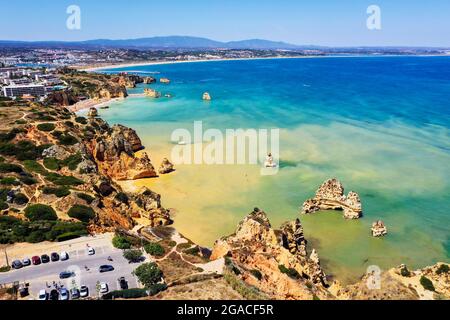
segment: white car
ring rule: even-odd
[[[48,296],[46,290],[44,289],[42,290],[40,290],[38,300],[43,301],[43,300],[47,300]]]
[[[65,261],[69,259],[69,256],[67,252],[64,251],[60,253],[60,259],[61,261]]]
[[[60,300],[69,300],[69,293],[67,289],[63,288],[60,291]]]
[[[104,294],[107,293],[108,293],[109,289],[107,284],[103,282],[100,285],[100,293]]]
[[[95,255],[95,249],[91,247],[88,247],[87,251],[88,255],[91,255],[89,256],[94,255]]]
[[[89,291],[88,287],[83,285],[83,286],[80,287],[80,297],[84,298],[89,296]]]

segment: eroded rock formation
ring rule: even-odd
[[[93,157],[97,164],[100,172],[115,180],[134,180],[144,178],[156,177],[157,174],[147,154],[143,153],[141,157],[137,157],[134,152],[143,148],[140,140],[135,131],[126,127],[120,125],[116,125],[110,130],[93,140],[91,144],[91,149]]]
[[[372,224],[372,228],[371,229],[373,238],[374,237],[381,237],[387,235],[387,228],[383,221],[379,220]]]
[[[174,171],[174,165],[166,158],[164,158],[162,162],[158,171],[161,174],[166,174],[170,173]]]
[[[313,251],[310,258],[306,248],[306,241],[303,234],[303,229],[299,220],[284,224],[280,230],[273,229],[265,213],[255,207],[255,210],[250,214],[239,224],[235,234],[217,241],[214,246],[211,258],[213,260],[226,256],[236,276],[247,284],[257,288],[262,292],[276,299],[311,299],[315,296],[325,298],[329,295],[326,289],[326,277],[321,267],[317,253]],[[260,275],[256,279],[255,274]]]
[[[323,210],[343,210],[344,218],[349,219],[359,219],[362,215],[362,207],[360,198],[357,193],[352,191],[345,197],[344,188],[340,181],[336,179],[331,179],[326,181],[320,186],[315,195],[314,198],[305,201],[302,208],[302,214],[308,214]]]
[[[145,187],[142,187],[140,191],[131,195],[130,196],[133,201],[133,205],[131,206],[134,215],[138,214],[139,216],[147,218],[150,222],[149,225],[153,227],[158,226],[169,225],[173,223],[170,215],[170,211],[162,207],[161,202],[161,196]]]

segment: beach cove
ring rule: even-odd
[[[150,99],[139,95],[112,103],[108,110],[99,110],[100,116],[111,124],[120,123],[136,129],[155,166],[170,155],[174,145],[170,138],[172,131],[179,128],[191,130],[194,121],[201,120],[207,128],[227,129],[246,128],[264,129],[277,128],[281,130],[281,168],[276,176],[260,176],[260,167],[249,165],[181,165],[174,173],[157,178],[124,183],[129,189],[144,185],[161,194],[164,206],[174,209],[175,228],[199,244],[210,247],[216,239],[233,232],[238,222],[256,206],[266,211],[275,228],[285,221],[300,217],[311,246],[318,250],[326,272],[344,280],[353,281],[371,265],[378,265],[384,269],[404,262],[415,268],[450,259],[450,234],[449,195],[450,149],[449,135],[450,119],[450,57],[378,57],[372,58],[283,59],[212,62],[146,66],[108,70],[103,72],[139,71],[143,75],[157,73],[172,80],[171,85],[155,84],[148,86],[163,92],[173,94],[173,98]],[[331,177],[340,178],[347,191],[354,190],[361,195],[364,217],[357,221],[345,221],[339,212],[323,212],[305,216],[299,214],[302,202],[311,197],[322,182]],[[389,226],[389,235],[381,240],[370,237],[370,225],[380,218]],[[200,98],[205,90],[211,93],[213,101],[205,102]],[[148,85],[140,85],[128,93],[141,94]]]

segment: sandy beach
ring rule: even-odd
[[[93,108],[100,108],[106,106],[111,103],[115,102],[120,100],[124,98],[113,98],[111,99],[105,98],[101,99],[89,99],[81,101],[73,105],[68,107],[69,110],[73,112],[77,112],[88,109]]]

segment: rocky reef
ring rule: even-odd
[[[312,299],[316,297],[324,298],[328,297],[326,276],[321,267],[319,257],[314,249],[309,257],[301,223],[297,220],[284,224],[280,230],[273,229],[265,213],[256,208],[238,225],[235,234],[216,241],[211,256],[212,260],[225,257],[231,274],[248,285],[257,288],[263,293],[275,299]]]
[[[344,193],[344,188],[341,182],[336,179],[331,179],[326,181],[321,185],[312,199],[309,199],[303,203],[302,210],[302,214],[308,214],[323,210],[342,210],[345,219],[359,219],[362,215],[362,204],[359,196],[356,192],[350,191],[346,197]]]

